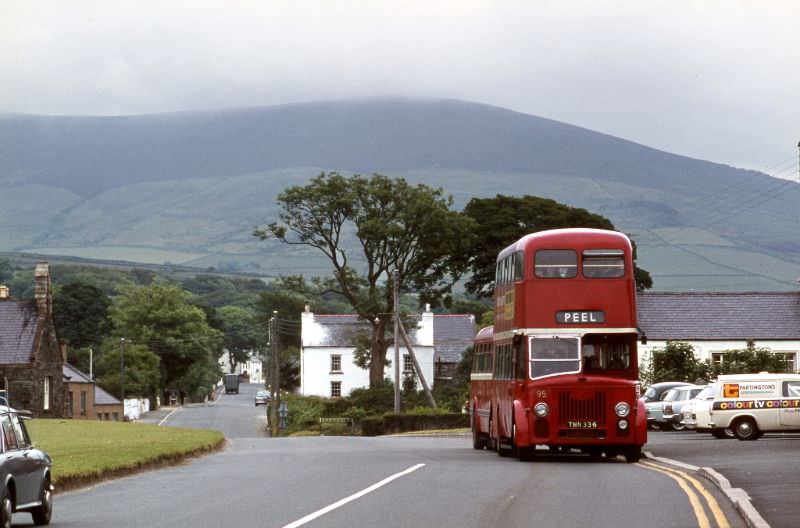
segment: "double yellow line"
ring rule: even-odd
[[[636,464],[646,469],[664,474],[675,480],[687,496],[697,519],[699,528],[712,528],[711,524],[701,501],[697,494],[692,488],[692,485],[703,497],[716,522],[717,528],[730,528],[730,525],[725,515],[716,500],[696,478],[685,472],[676,469],[658,465],[651,462],[643,461]]]

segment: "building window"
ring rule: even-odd
[[[86,410],[87,402],[87,398],[86,391],[81,391],[80,400],[80,415],[84,417],[87,413],[87,408]]]
[[[67,417],[71,418],[73,415],[73,395],[72,391],[69,391],[67,400],[66,405],[66,413]]]
[[[44,379],[43,404],[43,409],[46,411],[50,409],[50,391],[51,377],[47,375]]]
[[[331,396],[332,398],[336,398],[341,397],[341,386],[342,382],[340,381],[332,381],[331,384]]]
[[[724,354],[725,353],[719,352],[712,352],[711,355],[711,361],[713,366],[716,367],[721,370],[723,364]]]
[[[119,413],[117,412],[113,412],[113,421],[119,421]]]
[[[403,374],[413,374],[414,370],[413,362],[410,354],[403,354]]]
[[[331,372],[341,372],[342,370],[341,355],[337,354],[330,355],[330,368]]]
[[[782,358],[785,363],[785,367],[784,371],[788,373],[793,373],[797,370],[796,363],[796,353],[792,352],[776,352],[775,355]]]

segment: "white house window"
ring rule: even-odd
[[[51,377],[47,375],[44,379],[43,396],[43,410],[48,411],[50,408],[50,389]]]
[[[713,365],[717,367],[721,368],[723,363],[724,353],[720,352],[712,352],[711,355],[711,360]]]
[[[337,354],[330,355],[330,368],[331,372],[341,372],[342,368],[341,355]]]
[[[340,381],[332,381],[331,384],[331,396],[332,398],[336,398],[341,397],[341,386],[342,382]]]
[[[796,357],[796,353],[792,352],[776,352],[775,355],[782,358],[786,364],[785,371],[791,373],[795,372],[797,369]]]
[[[404,354],[403,359],[403,374],[413,374],[414,370],[413,362],[410,354]]]

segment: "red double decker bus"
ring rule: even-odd
[[[628,462],[638,461],[646,438],[646,415],[638,381],[637,330],[634,273],[631,242],[625,235],[614,231],[576,228],[545,231],[527,235],[503,250],[498,256],[495,285],[495,324],[479,331],[475,340],[471,387],[471,401],[473,444],[476,449],[495,449],[502,456],[516,454],[521,460],[535,456],[537,446],[548,446],[551,452],[579,450],[595,457],[624,455]]]

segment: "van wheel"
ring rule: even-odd
[[[730,439],[735,437],[733,431],[729,428],[714,428],[711,432],[712,436],[718,439]]]
[[[731,427],[736,438],[743,441],[755,440],[760,437],[759,431],[753,419],[748,417],[742,417]]]

